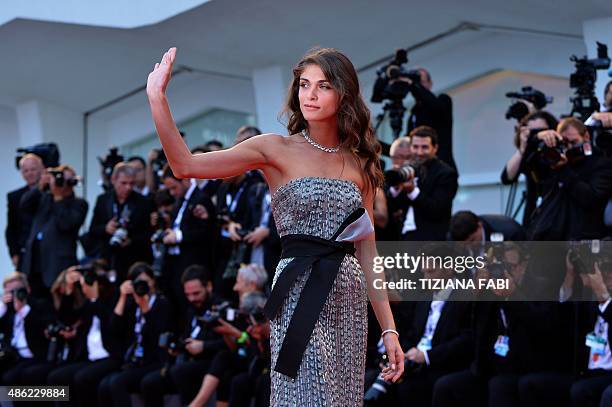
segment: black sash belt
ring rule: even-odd
[[[284,269],[276,282],[264,309],[265,315],[271,320],[275,318],[290,290],[295,281],[312,265],[311,272],[305,285],[301,292],[299,300],[289,324],[282,344],[274,370],[292,378],[296,377],[304,353],[322,309],[332,288],[342,262],[346,254],[355,255],[355,248],[353,242],[338,242],[334,240],[348,225],[357,219],[366,211],[360,207],[348,217],[330,240],[324,239],[309,235],[297,234],[288,235],[281,237],[282,253],[281,258],[294,258]]]

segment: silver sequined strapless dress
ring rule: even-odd
[[[345,255],[336,279],[317,322],[302,359],[297,376],[294,380],[272,369],[271,376],[271,406],[328,407],[359,406],[363,405],[365,359],[367,328],[367,298],[365,277],[355,256]],[[272,209],[278,231],[280,236],[299,233],[330,239],[348,215],[363,204],[358,186],[347,180],[312,177],[293,179],[279,188],[272,198]],[[272,367],[274,367],[288,326],[305,283],[310,273],[310,268],[293,285],[277,317],[271,321],[271,343]],[[274,284],[292,258],[280,260],[273,280]]]

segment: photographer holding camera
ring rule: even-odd
[[[250,244],[244,240],[248,234],[255,231],[255,226],[259,226],[259,219],[253,219],[251,205],[253,201],[250,192],[252,186],[264,182],[262,175],[259,171],[251,171],[234,177],[226,178],[217,189],[214,199],[216,203],[216,211],[220,228],[220,238],[217,244],[214,286],[220,296],[229,299],[234,296],[233,287],[238,269],[241,263],[250,262]],[[260,133],[258,128],[251,126],[243,126],[237,130],[234,146]],[[251,238],[259,240],[266,231],[260,229],[255,235],[251,234]]]
[[[151,259],[150,240],[150,215],[154,210],[154,203],[134,190],[135,172],[133,167],[126,163],[119,163],[114,167],[111,178],[112,189],[98,196],[94,210],[88,234],[89,238],[94,242],[93,247],[87,254],[92,257],[101,257],[107,260],[111,268],[116,271],[119,282],[124,279],[130,266],[137,261],[147,261]]]
[[[232,402],[230,390],[233,379],[238,375],[249,371],[254,361],[267,349],[259,346],[268,338],[262,337],[258,340],[253,340],[249,333],[253,328],[266,323],[263,311],[267,297],[260,291],[251,291],[241,293],[238,315],[242,318],[234,318],[235,321],[230,322],[226,320],[236,312],[226,313],[228,318],[218,320],[220,325],[213,329],[222,335],[229,349],[218,352],[211,362],[210,368],[203,380],[199,392],[189,405],[191,407],[203,407],[216,392],[217,403]]]
[[[403,168],[404,175],[398,180],[398,184],[389,186],[390,196],[388,200],[391,214],[401,208],[403,223],[401,230],[401,239],[413,241],[442,241],[446,239],[449,223],[451,217],[452,203],[458,188],[457,173],[448,165],[437,158],[438,144],[437,133],[432,127],[422,126],[413,130],[410,134],[411,143],[409,148],[413,158],[412,166]]]
[[[417,68],[418,77],[412,76],[412,79],[406,78],[399,78],[409,84],[409,89],[413,96],[416,102],[412,109],[408,122],[408,131],[409,133],[421,126],[427,126],[433,128],[438,136],[439,148],[437,153],[437,157],[456,171],[458,171],[453,156],[452,133],[453,122],[452,99],[446,94],[442,93],[437,96],[431,91],[433,86],[431,76],[427,70],[423,68]]]
[[[42,158],[32,153],[24,154],[19,161],[19,170],[26,184],[25,186],[16,190],[12,191],[7,194],[8,211],[7,212],[7,224],[5,232],[5,236],[11,258],[13,265],[17,270],[21,269],[20,265],[28,236],[30,231],[33,216],[20,210],[20,202],[23,195],[31,189],[36,188],[45,169]]]
[[[520,174],[524,174],[526,178],[526,186],[524,202],[525,206],[523,213],[522,225],[527,228],[532,214],[536,207],[536,202],[539,195],[537,177],[534,173],[538,168],[531,168],[527,165],[526,158],[528,153],[527,148],[529,140],[536,137],[537,133],[544,130],[556,129],[558,122],[556,118],[551,114],[545,111],[537,111],[526,116],[521,119],[515,131],[514,144],[517,150],[507,162],[501,174],[501,180],[504,185],[508,185],[516,182]]]
[[[181,279],[185,296],[190,305],[186,313],[187,318],[179,335],[169,332],[162,334],[159,341],[160,346],[166,350],[174,362],[166,365],[161,371],[152,372],[143,378],[141,385],[142,392],[146,405],[162,405],[164,394],[179,392],[183,405],[188,404],[195,396],[214,356],[221,350],[226,348],[223,338],[213,330],[211,325],[202,320],[216,302],[213,297],[211,274],[208,270],[199,265],[192,265],[187,268],[182,275]]]
[[[191,179],[178,179],[167,164],[164,168],[161,180],[166,189],[175,200],[170,222],[167,226],[161,239],[166,248],[165,262],[162,275],[163,279],[162,287],[167,296],[181,310],[185,310],[187,306],[181,282],[181,275],[188,266],[195,264],[203,265],[207,268],[213,268],[213,241],[216,230],[215,226],[216,216],[213,204],[197,187],[195,180]]]
[[[543,200],[541,206],[537,208],[531,221],[528,236],[532,240],[567,240],[596,239],[605,236],[606,230],[603,220],[605,207],[612,191],[612,162],[607,158],[603,157],[599,149],[591,144],[588,130],[580,120],[571,117],[562,120],[556,130],[541,131],[537,135],[538,159],[544,164],[548,164],[548,170],[543,175]]]
[[[96,260],[92,265],[70,267],[63,274],[62,279],[58,278],[54,287],[54,296],[59,320],[71,330],[61,329],[59,334],[70,343],[70,360],[58,366],[52,363],[45,380],[40,380],[33,384],[45,383],[60,386],[71,386],[71,400],[76,406],[97,405],[97,398],[91,396],[96,394],[99,382],[107,375],[120,368],[122,361],[122,354],[120,346],[111,333],[110,325],[115,297],[115,286],[109,281],[104,263]]]
[[[504,278],[509,281],[507,289],[494,288],[480,291],[472,312],[472,326],[474,350],[474,357],[469,369],[441,377],[435,384],[432,405],[437,407],[463,405],[516,406],[521,402],[525,388],[521,384],[522,379],[538,372],[556,371],[566,364],[567,356],[560,316],[561,312],[558,302],[526,301],[525,293],[529,262],[521,248],[511,242],[492,246],[493,255],[487,256],[490,260],[486,268],[477,271],[476,279],[495,279]]]
[[[612,258],[610,254],[610,245],[601,249],[603,255],[593,256],[588,246],[594,243],[573,242],[565,259],[565,279],[559,291],[559,298],[569,318],[567,334],[574,348],[565,353],[572,356],[573,368],[555,372],[540,373],[523,379],[529,390],[523,399],[531,405],[564,405],[583,406],[608,406],[600,399],[607,386],[612,385],[612,355],[610,351],[610,332],[609,325],[612,320],[612,309],[609,305],[612,285]],[[601,244],[611,242],[602,240]]]
[[[24,194],[21,200],[20,209],[25,212],[30,213],[33,217],[31,229],[26,243],[21,271],[28,275],[33,297],[49,298],[49,289],[61,271],[77,262],[76,253],[77,248],[78,232],[86,217],[88,208],[87,202],[83,199],[75,197],[74,188],[78,181],[75,171],[69,166],[64,165],[48,170],[42,175],[37,188],[33,188]]]
[[[156,291],[156,283],[153,271],[146,263],[138,262],[130,267],[127,280],[120,285],[120,295],[111,318],[110,329],[111,335],[123,344],[127,350],[124,355],[123,364],[120,371],[108,375],[100,383],[98,390],[98,401],[101,406],[131,406],[130,393],[139,393],[143,377],[150,372],[161,369],[166,356],[164,351],[158,347],[158,339],[161,333],[169,331],[171,326],[170,314],[171,308],[169,302]]]
[[[14,272],[4,277],[2,301],[0,305],[0,382],[4,385],[20,385],[26,378],[23,373],[27,368],[46,361],[48,342],[44,332],[48,325],[53,319],[47,303],[30,297],[30,287],[26,275],[19,272]]]
[[[398,405],[415,406],[430,406],[434,384],[440,376],[468,368],[473,352],[471,325],[472,310],[471,293],[460,289],[447,288],[447,289],[425,291],[423,301],[414,302],[413,316],[403,337],[402,348],[407,349],[405,367],[406,376],[391,390],[392,384],[385,382],[380,376],[366,392],[364,398],[366,407],[388,405],[393,401],[388,398],[395,396]],[[435,266],[422,269],[422,279],[449,281],[457,278],[454,268]],[[431,244],[423,248],[423,252],[430,256],[457,256],[452,248],[437,244]]]

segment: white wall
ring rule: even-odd
[[[4,163],[2,170],[3,174],[0,178],[0,208],[2,208],[2,214],[0,217],[0,231],[2,235],[1,241],[4,243],[0,249],[0,278],[5,274],[13,270],[4,236],[4,232],[6,227],[7,215],[6,210],[7,206],[6,195],[7,193],[24,185],[20,175],[15,166],[15,151],[19,146],[20,148],[16,109],[0,106],[0,142],[2,146],[0,150],[0,162]]]

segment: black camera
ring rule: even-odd
[[[58,322],[52,323],[48,325],[47,330],[47,334],[51,339],[59,337],[61,332],[65,331],[69,329],[65,324],[59,321]]]
[[[510,92],[506,93],[506,97],[514,99],[518,99],[508,108],[505,115],[506,119],[511,119],[513,118],[519,121],[529,114],[529,108],[524,101],[528,101],[534,105],[536,109],[540,110],[545,107],[548,103],[552,103],[553,98],[545,95],[544,93],[529,86],[521,87],[521,92]]]
[[[74,187],[78,184],[78,180],[77,178],[73,178],[66,180],[64,176],[64,172],[60,170],[49,170],[48,173],[54,178],[55,184],[56,186],[61,188],[62,187],[66,184],[66,185]]]
[[[198,322],[202,323],[204,326],[208,326],[210,327],[219,325],[219,319],[224,319],[229,322],[234,321],[236,316],[239,312],[238,310],[231,308],[229,302],[226,301],[216,305],[213,305],[211,309],[206,311],[203,315],[197,318]]]
[[[157,221],[156,230],[149,240],[153,243],[161,244],[166,233],[166,230],[168,226],[166,220],[167,213],[162,210],[157,210]]]
[[[415,178],[418,172],[418,167],[410,165],[406,165],[399,168],[394,168],[389,170],[384,173],[385,185],[388,187],[396,187]]]
[[[75,271],[77,271],[83,275],[84,282],[89,286],[91,286],[98,280],[98,276],[96,271],[94,267],[92,265],[88,265],[86,266],[78,266]]]
[[[110,246],[115,247],[121,247],[128,237],[128,229],[129,220],[131,212],[127,205],[125,205],[122,211],[120,218],[118,219],[119,227],[115,231],[111,237],[109,241]]]
[[[595,86],[597,78],[597,70],[609,69],[611,61],[608,55],[607,47],[605,44],[597,42],[597,58],[589,59],[585,56],[581,59],[574,55],[569,59],[575,63],[575,72],[570,75],[570,88],[575,89],[574,97],[570,98],[572,106],[571,116],[579,116],[584,122],[594,112],[599,110],[600,105],[595,93]]]
[[[133,281],[133,288],[134,292],[137,296],[142,297],[149,294],[150,292],[150,288],[148,282],[144,280],[140,279],[137,279]]]
[[[555,146],[549,147],[544,141],[539,139],[536,135],[544,129],[532,129],[528,137],[527,146],[526,163],[528,168],[538,168],[556,165],[561,159],[562,155],[566,156],[568,163],[573,164],[592,154],[592,149],[590,143],[585,143],[572,147],[568,147],[566,142],[562,141],[558,141]]]
[[[123,155],[119,154],[117,147],[111,147],[108,154],[104,158],[98,157],[99,162],[102,168],[102,178],[103,187],[105,191],[109,191],[111,188],[111,183],[110,181],[113,170],[116,165],[124,161]]]
[[[578,274],[590,274],[594,273],[594,266],[596,262],[602,272],[606,271],[608,272],[612,271],[612,241],[606,240],[586,240],[584,241],[577,241],[569,243],[568,259]]]
[[[407,78],[416,83],[420,83],[420,73],[416,70],[407,71],[402,65],[408,62],[407,53],[405,49],[398,49],[393,60],[386,65],[377,70],[377,78],[374,87],[371,101],[375,103],[379,103],[386,99],[394,101],[400,101],[405,98],[409,91],[409,83],[402,81],[398,81],[395,79]]]
[[[17,169],[19,169],[19,161],[27,154],[34,154],[41,158],[45,167],[47,168],[52,167],[56,167],[59,165],[60,155],[58,147],[56,143],[42,143],[30,147],[20,148],[17,149],[17,155],[15,160]]]
[[[185,350],[186,341],[178,336],[173,332],[165,332],[160,334],[158,342],[158,346],[163,349],[168,350],[180,352]]]
[[[236,233],[242,238],[243,238],[252,231],[248,230],[242,229],[236,229]]]
[[[383,114],[379,115],[376,127],[377,129],[387,112],[389,113],[389,121],[395,138],[399,137],[402,129],[402,124],[403,116],[406,110],[402,102],[410,90],[410,85],[405,81],[397,80],[403,78],[408,79],[414,83],[419,84],[421,79],[419,70],[406,70],[402,65],[408,62],[407,51],[403,49],[398,49],[395,54],[394,58],[386,65],[376,70],[377,78],[374,84],[371,100],[374,103],[380,103],[384,100],[389,100],[383,107]]]
[[[28,297],[28,292],[26,288],[24,287],[19,287],[19,288],[12,290],[13,299],[17,299],[22,302],[26,300]]]

